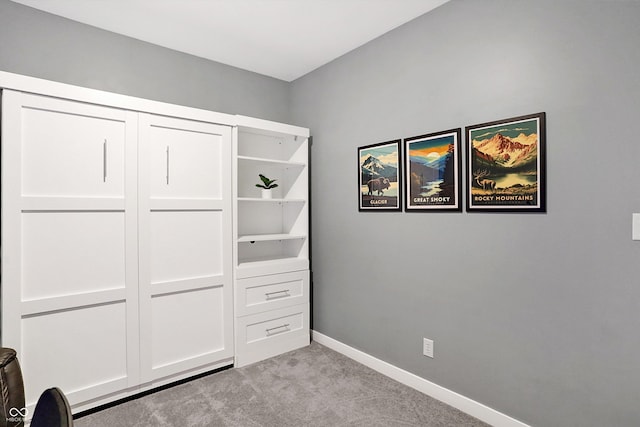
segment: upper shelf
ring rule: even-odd
[[[286,134],[263,130],[250,129],[239,127],[237,131],[237,149],[236,156],[246,162],[272,162],[273,165],[279,164],[304,165],[308,163],[308,137],[295,134]]]
[[[287,167],[297,167],[304,168],[307,164],[302,162],[296,161],[292,161],[273,159],[261,157],[249,156],[238,155],[237,158],[240,161],[250,163],[254,163],[262,165],[269,165]]]
[[[239,115],[235,115],[236,124],[241,130],[245,132],[276,136],[297,137],[307,138],[311,135],[309,129],[287,124],[281,123]]]

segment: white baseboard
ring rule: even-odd
[[[381,360],[320,333],[316,331],[312,331],[313,340],[358,362],[374,370],[399,382],[445,403],[484,422],[496,427],[530,427],[530,426],[464,396],[429,381],[416,375]]]

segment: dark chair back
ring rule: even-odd
[[[69,427],[73,426],[73,420],[71,410],[68,401],[61,390],[55,387],[46,390],[42,393],[36,405],[31,422],[31,427]]]
[[[10,348],[0,348],[0,427],[7,427],[24,426],[23,420],[27,415],[27,411],[25,407],[25,399],[23,379],[20,366],[17,359],[15,350]]]

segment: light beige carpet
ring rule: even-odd
[[[384,376],[315,342],[308,347],[291,352],[242,368],[227,370],[167,389],[76,419],[75,427],[195,426],[240,426],[244,427],[353,426],[485,426],[487,425],[453,408]]]

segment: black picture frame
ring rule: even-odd
[[[457,128],[403,139],[402,150],[404,154],[403,163],[405,190],[404,198],[405,202],[405,212],[462,212],[461,190],[462,178],[461,128]]]
[[[402,172],[401,151],[401,139],[358,147],[358,173],[359,211],[380,212],[393,212],[402,210]]]
[[[546,113],[540,112],[466,127],[466,208],[468,212],[546,212]]]

